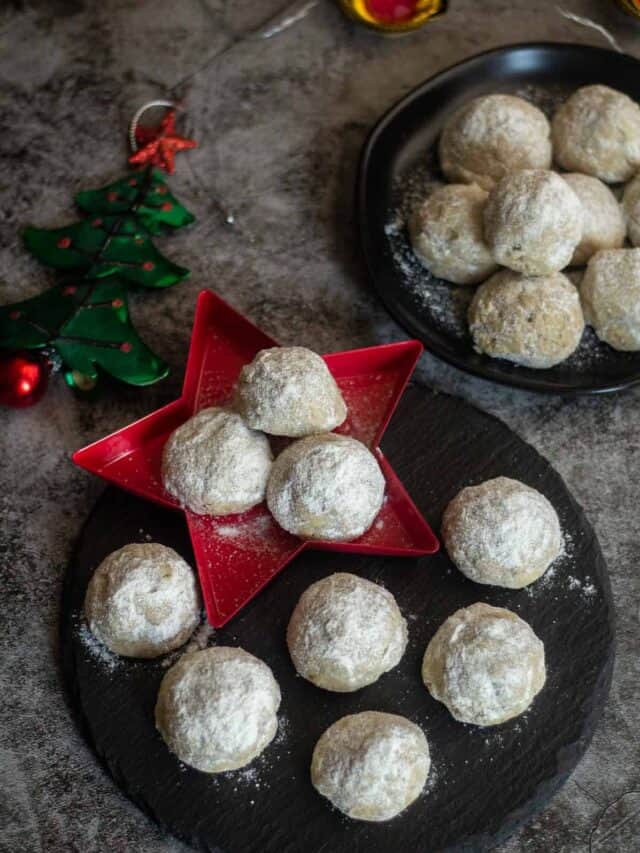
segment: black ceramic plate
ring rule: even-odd
[[[454,286],[431,276],[413,256],[405,228],[407,212],[431,181],[443,180],[438,168],[436,145],[443,124],[454,109],[475,96],[496,92],[517,94],[532,100],[550,115],[555,105],[581,85],[600,83],[614,87],[640,101],[640,62],[629,56],[590,46],[551,43],[517,45],[486,52],[444,71],[412,91],[381,118],[369,136],[361,158],[357,194],[357,204],[361,243],[373,286],[390,312],[409,332],[423,341],[428,350],[461,369],[493,381],[542,392],[604,392],[618,390],[640,381],[640,354],[621,353],[598,341],[591,329],[587,329],[577,353],[556,367],[537,371],[475,353],[464,318],[474,288]]]
[[[239,645],[269,663],[283,691],[279,735],[258,760],[240,772],[211,776],[183,766],[166,748],[154,727],[153,711],[158,687],[170,661],[127,661],[112,656],[91,637],[80,616],[87,584],[96,566],[111,550],[147,537],[171,546],[193,560],[183,517],[109,487],[85,524],[66,576],[61,625],[63,668],[75,709],[86,736],[121,789],[163,827],[202,850],[229,853],[351,853],[355,851],[480,851],[489,849],[535,813],[562,784],[587,747],[606,700],[613,661],[613,619],[606,567],[592,528],[558,476],[545,460],[500,422],[458,400],[411,385],[385,437],[384,450],[428,521],[438,530],[442,509],[461,487],[498,475],[511,475],[541,490],[555,505],[567,536],[567,552],[540,582],[521,592],[474,585],[457,572],[443,552],[417,561],[308,551],[290,566],[213,639],[219,644]],[[487,730],[460,724],[422,688],[420,664],[427,642],[448,614],[477,600],[508,607],[526,619],[546,644],[548,683],[524,717]],[[285,628],[296,601],[308,584],[337,570],[352,572],[384,584],[395,596],[409,623],[410,644],[400,664],[375,684],[351,695],[325,692],[296,676],[285,645]],[[310,757],[319,735],[342,715],[368,709],[404,714],[425,729],[431,748],[433,771],[425,793],[404,814],[385,824],[373,824],[347,820],[314,791],[309,780]]]

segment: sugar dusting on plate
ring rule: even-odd
[[[215,788],[221,785],[231,785],[234,794],[248,791],[257,793],[263,790],[268,793],[269,789],[273,783],[274,768],[284,755],[288,755],[290,751],[286,745],[289,740],[290,730],[289,721],[284,713],[278,712],[278,729],[272,742],[268,744],[264,751],[248,765],[237,770],[211,775],[209,781],[210,786]],[[191,769],[180,761],[181,772],[186,772]],[[251,806],[255,804],[255,800],[251,799],[247,804]]]
[[[404,287],[411,296],[417,311],[428,319],[438,331],[458,339],[469,339],[466,323],[467,309],[475,288],[453,285],[435,277],[422,265],[413,252],[408,235],[407,224],[414,210],[423,199],[444,182],[439,174],[433,151],[427,161],[414,167],[393,190],[398,202],[384,228],[391,252],[394,265],[399,272]]]
[[[171,652],[163,657],[160,662],[163,668],[167,668],[173,665],[182,655],[204,649],[215,644],[214,640],[215,636],[215,629],[208,623],[205,610],[202,614],[202,620],[203,620],[190,639],[184,646]]]
[[[77,613],[72,616],[75,635],[94,662],[110,673],[129,667],[134,666],[143,659],[127,658],[117,655],[109,650],[91,631],[82,613]],[[145,660],[145,665],[157,660],[164,669],[170,667],[184,654],[203,649],[214,644],[211,639],[215,637],[215,631],[206,620],[206,615],[203,610],[203,621],[195,631],[188,642],[180,648],[161,657],[154,659]]]
[[[577,568],[577,547],[572,535],[563,528],[564,550],[539,579],[521,591],[531,600],[541,596],[552,596],[554,600],[575,596],[581,596],[583,605],[595,600],[598,591],[589,574],[579,578]],[[513,606],[517,607],[517,597]]]
[[[120,668],[123,663],[123,659],[113,653],[99,640],[94,636],[83,616],[79,614],[74,617],[76,634],[83,646],[94,661],[109,672],[114,672]]]

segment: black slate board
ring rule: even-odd
[[[524,367],[476,353],[466,326],[466,309],[475,288],[452,285],[430,275],[413,256],[405,225],[407,209],[412,208],[428,180],[444,180],[438,167],[436,145],[443,123],[457,107],[477,96],[496,92],[516,94],[531,100],[550,115],[558,103],[580,86],[597,83],[612,86],[640,102],[640,62],[631,56],[596,47],[575,44],[533,43],[504,47],[482,53],[444,71],[414,89],[384,115],[373,128],[363,148],[359,170],[356,203],[361,245],[373,287],[391,314],[432,353],[466,371],[492,381],[541,392],[601,393],[618,390],[640,382],[640,353],[621,353],[598,341],[592,329],[586,328],[580,347],[571,357],[555,367],[539,370]]]
[[[549,463],[499,421],[460,401],[414,385],[408,388],[386,436],[383,448],[429,522],[438,530],[443,508],[462,486],[507,474],[541,490],[555,505],[569,540],[569,555],[559,560],[551,574],[526,591],[510,591],[474,585],[456,571],[444,552],[417,561],[312,552],[303,554],[215,637],[218,644],[240,645],[269,663],[282,689],[281,726],[276,740],[249,769],[212,777],[181,765],[165,747],[153,724],[154,699],[168,661],[132,662],[112,657],[92,640],[80,618],[87,582],[98,563],[114,548],[150,537],[193,559],[182,515],[159,508],[111,487],[106,490],[86,523],[65,578],[61,629],[63,668],[73,705],[85,735],[123,791],[163,827],[202,850],[229,853],[343,853],[354,851],[479,851],[489,849],[535,813],[562,784],[587,747],[608,695],[613,661],[613,616],[607,571],[597,539],[583,513]],[[441,622],[456,609],[479,600],[511,608],[527,620],[546,644],[548,683],[526,715],[496,728],[484,729],[459,724],[421,687],[420,666],[425,646]],[[298,597],[310,583],[340,569],[386,584],[409,621],[410,645],[399,667],[356,694],[330,694],[296,677],[285,646],[285,626]],[[315,741],[328,726],[342,715],[368,709],[402,713],[423,727],[431,747],[433,770],[425,794],[404,814],[385,824],[358,823],[342,816],[311,788],[308,766]]]

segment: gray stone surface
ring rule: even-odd
[[[211,287],[283,343],[304,344],[321,351],[372,344],[404,337],[371,293],[354,246],[351,198],[357,154],[368,128],[383,110],[417,83],[450,64],[492,46],[531,39],[602,43],[600,35],[561,18],[552,2],[454,0],[447,16],[411,38],[387,41],[350,25],[328,0],[294,28],[268,42],[246,38],[246,33],[269,17],[286,0],[104,0],[14,0],[0,5],[0,302],[40,292],[51,279],[21,248],[17,231],[28,222],[48,227],[71,219],[73,191],[96,186],[123,173],[126,121],[143,99],[171,94],[186,99],[189,125],[202,147],[181,158],[172,186],[199,221],[164,244],[168,255],[193,269],[191,279],[167,292],[133,297],[134,319],[146,340],[172,363],[171,378],[142,392],[122,387],[97,402],[77,401],[56,377],[45,399],[32,411],[2,411],[0,677],[3,714],[0,730],[0,851],[146,851],[181,851],[186,848],[163,834],[120,794],[77,733],[62,695],[57,657],[60,582],[74,537],[102,485],[70,464],[69,452],[174,398],[180,386],[196,295],[203,286]],[[573,399],[551,398],[490,386],[425,355],[417,373],[438,389],[457,394],[504,419],[557,466],[596,528],[609,564],[618,617],[618,655],[610,702],[590,750],[566,786],[541,816],[501,847],[502,852],[565,853],[589,850],[589,836],[604,808],[610,806],[594,836],[593,851],[638,851],[640,843],[638,788],[638,676],[640,448],[640,390],[610,397]],[[605,23],[627,50],[640,56],[640,30],[604,1],[566,2],[571,10]]]

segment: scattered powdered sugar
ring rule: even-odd
[[[287,717],[281,713],[278,717],[278,730],[274,739],[273,744],[276,746],[282,747],[289,742],[290,728],[290,723]],[[280,751],[289,752],[289,750],[285,749]]]
[[[260,754],[248,764],[241,768],[219,774],[212,774],[209,778],[209,785],[214,788],[218,788],[222,786],[230,786],[234,794],[249,790],[258,792],[262,790],[268,790],[272,784],[274,770],[282,758],[290,754],[289,739],[289,720],[284,714],[279,713],[277,719],[277,731],[273,739]],[[179,762],[182,771],[188,770],[188,766]],[[248,804],[253,805],[255,801],[251,800]]]
[[[220,537],[227,538],[236,538],[242,535],[242,530],[239,526],[235,525],[224,524],[220,524],[215,527],[216,532]]]
[[[348,416],[345,422],[337,429],[337,433],[355,437],[369,447],[374,445],[378,432],[397,390],[396,376],[392,373],[385,371],[340,378],[339,385],[348,409]]]
[[[283,748],[289,737],[289,719],[283,714],[278,714],[278,728],[274,738],[266,749],[249,765],[236,771],[232,771],[228,776],[234,785],[234,789],[245,787],[252,787],[258,790],[262,787],[269,787],[270,783],[269,778],[273,771],[275,765],[281,758],[283,754],[287,754],[289,750]]]
[[[430,762],[429,775],[420,796],[426,796],[432,792],[440,782],[440,774],[437,767],[434,765],[433,756],[431,753],[430,758],[431,764]]]
[[[253,518],[244,518],[238,523],[233,524],[229,523],[219,523],[216,519],[212,519],[212,529],[214,533],[224,539],[251,539],[265,535],[273,525],[271,518],[266,515],[258,515]]]
[[[238,790],[239,787],[250,786],[258,790],[259,790],[262,784],[259,768],[258,768],[255,763],[232,773],[232,778],[235,785],[234,790]]]
[[[76,636],[94,660],[110,672],[114,672],[119,669],[136,665],[138,659],[121,657],[110,651],[92,632],[82,614],[75,614],[73,618]],[[169,668],[184,654],[200,650],[212,644],[212,640],[215,636],[215,629],[206,620],[206,616],[203,611],[204,621],[195,631],[188,643],[162,657],[159,661],[161,668]]]
[[[99,640],[94,635],[91,631],[87,623],[81,615],[76,615],[74,619],[76,623],[75,630],[76,635],[91,657],[105,669],[110,672],[114,672],[120,668],[123,663],[123,659],[114,654]]]
[[[522,591],[531,599],[551,596],[555,601],[566,600],[568,594],[581,597],[581,605],[594,603],[598,594],[598,589],[590,575],[579,576],[579,563],[580,555],[573,535],[565,529],[563,533],[564,546],[562,552],[540,579],[536,581]]]
[[[523,591],[531,598],[535,593],[551,586],[556,578],[559,564],[560,564],[563,555],[559,555],[559,557],[553,562],[542,576],[542,577],[527,587]]]
[[[583,333],[579,346],[562,364],[566,368],[579,373],[588,372],[601,363],[610,359],[612,351],[604,344],[600,341],[594,331],[590,326],[586,326]],[[627,358],[630,356],[617,353],[616,358]]]
[[[395,266],[400,274],[400,278],[417,311],[428,318],[437,329],[450,336],[463,340],[469,337],[466,322],[467,309],[473,295],[474,288],[453,285],[435,277],[422,265],[413,252],[408,233],[408,223],[416,207],[436,188],[443,185],[442,177],[436,172],[435,157],[432,152],[431,161],[417,165],[396,188],[397,204],[384,228]]]
[[[588,598],[596,595],[597,590],[594,584],[590,582],[590,577],[588,576],[583,580],[570,575],[566,578],[568,585],[568,589],[571,591],[578,591]]]

